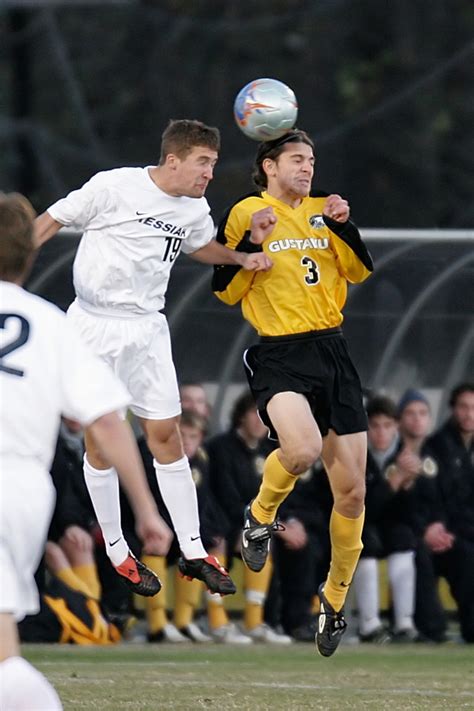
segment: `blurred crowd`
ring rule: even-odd
[[[238,602],[207,592],[200,581],[181,578],[175,565],[180,552],[175,541],[166,557],[143,554],[127,497],[122,496],[122,529],[135,555],[159,575],[164,589],[153,598],[133,598],[111,567],[83,478],[84,444],[80,427],[74,422],[63,419],[51,473],[57,492],[57,503],[37,581],[43,598],[50,601],[59,585],[78,594],[96,608],[114,631],[106,634],[107,642],[136,637],[139,627],[150,643],[215,642],[232,644],[313,642],[317,623],[317,588],[326,578],[330,559],[329,522],[333,499],[322,461],[299,477],[298,484],[279,510],[280,529],[273,539],[271,555],[262,571],[252,572],[240,562],[240,538],[244,508],[258,492],[265,458],[275,447],[257,413],[251,396],[246,389],[233,403],[228,430],[210,437],[208,432],[211,410],[204,386],[188,382],[180,387],[182,405],[181,434],[197,488],[203,543],[210,553],[218,556],[239,583]],[[450,639],[474,643],[474,383],[460,383],[449,395],[449,416],[435,431],[430,404],[423,391],[408,389],[397,402],[385,394],[367,394],[368,442],[366,513],[363,535],[364,548],[354,577],[347,605],[354,642],[391,643],[443,642]],[[51,641],[41,610],[39,618],[27,618],[19,626],[24,641]],[[158,491],[151,455],[142,436],[137,437],[151,488],[168,525],[173,526]],[[456,607],[453,625],[440,595],[440,579],[445,578]],[[389,599],[382,611],[381,597]],[[66,623],[61,617],[62,637]]]

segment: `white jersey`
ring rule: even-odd
[[[84,231],[74,263],[74,284],[79,303],[90,310],[105,314],[116,309],[131,315],[155,312],[163,308],[171,269],[180,251],[191,253],[206,245],[213,237],[214,227],[206,198],[173,197],[160,190],[151,179],[148,168],[121,168],[99,173],[93,177],[81,188],[71,193],[47,209],[51,217],[62,224]]]
[[[58,308],[12,283],[0,281],[0,462],[12,457],[33,458],[48,471],[54,455],[61,414],[78,421],[85,427],[104,414],[124,408],[129,402],[129,393],[108,367],[85,346],[74,328]]]

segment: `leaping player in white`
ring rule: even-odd
[[[256,271],[270,269],[271,261],[263,254],[249,254],[228,249],[213,239],[214,227],[205,193],[218,157],[220,138],[218,130],[196,121],[179,120],[170,122],[162,137],[159,165],[142,168],[122,168],[98,173],[82,187],[55,203],[37,218],[36,237],[38,247],[65,225],[84,231],[74,264],[75,299],[67,314],[88,343],[112,367],[132,395],[131,410],[139,419],[152,454],[159,488],[172,520],[182,553],[178,568],[186,577],[202,579],[212,593],[233,594],[236,586],[217,559],[207,553],[201,542],[196,493],[188,461],[184,454],[178,425],[181,407],[166,318],[161,312],[172,266],[181,250],[197,260],[209,264],[232,264],[239,268]],[[121,528],[119,497],[116,475],[86,430],[85,478],[104,537],[109,558],[120,574],[125,575],[123,564],[129,553]]]
[[[130,397],[122,383],[84,344],[64,314],[53,305],[27,292],[20,286],[28,270],[34,250],[33,235],[33,209],[24,196],[0,194],[0,566],[2,572],[0,590],[0,709],[44,709],[55,711],[62,708],[56,692],[46,679],[20,655],[16,621],[39,610],[38,597],[34,576],[43,552],[54,505],[55,494],[49,470],[53,457],[62,413],[87,427],[97,449],[116,468],[135,512],[138,532],[149,552],[166,554],[173,535],[159,515],[145,477],[140,456],[131,429],[118,412],[128,405]],[[160,589],[158,578],[150,578],[151,595]]]

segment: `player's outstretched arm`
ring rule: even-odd
[[[230,249],[213,239],[203,247],[188,255],[201,263],[220,265],[230,265],[239,266],[246,270],[253,271],[268,271],[272,265],[272,261],[267,255],[262,252],[247,253]]]
[[[51,217],[47,211],[37,217],[34,222],[34,242],[35,248],[39,248],[44,243],[55,235],[63,225]]]
[[[121,420],[117,413],[111,413],[100,417],[89,426],[89,431],[104,457],[116,470],[121,484],[126,492],[135,515],[137,533],[143,541],[145,552],[161,555],[166,555],[169,549],[173,535],[169,528],[158,513],[156,505],[147,483],[142,461],[132,432],[128,423]]]

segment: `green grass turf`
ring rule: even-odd
[[[40,645],[23,645],[23,655],[47,676],[60,694],[66,711],[101,710],[152,711],[166,709],[181,711],[202,709],[287,710],[395,709],[400,710],[474,709],[474,647],[465,645],[422,646],[341,646],[332,659],[322,659],[310,643],[283,648],[253,645],[250,649],[217,645],[143,645],[128,644],[108,648]]]

